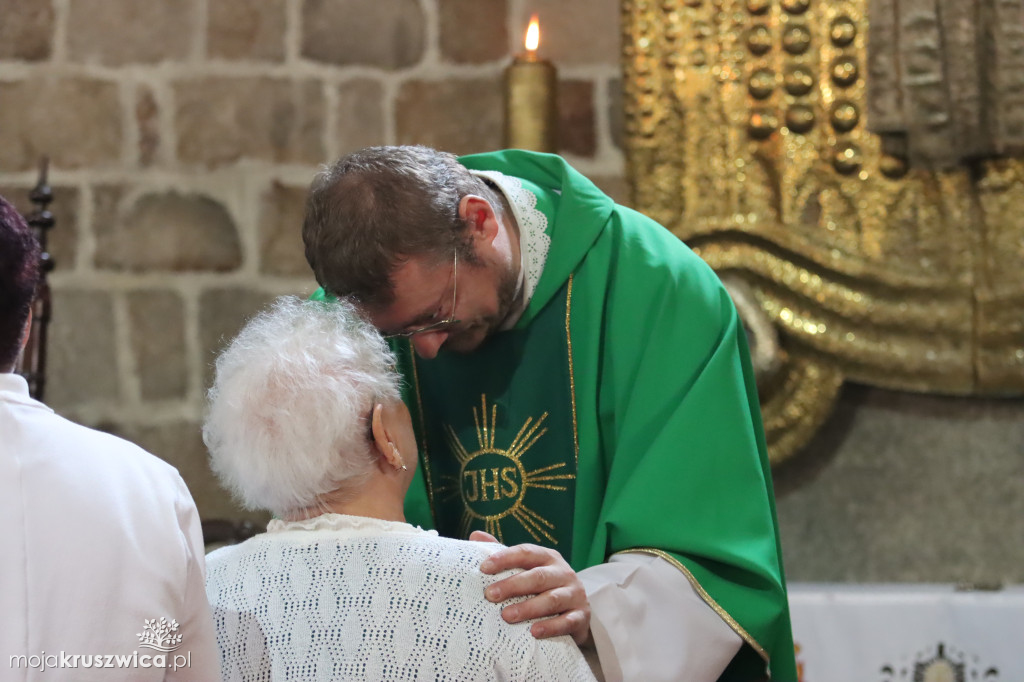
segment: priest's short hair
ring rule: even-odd
[[[377,146],[358,150],[321,169],[312,182],[307,200],[303,231],[306,257],[319,284],[328,292],[336,296],[350,298],[369,308],[386,307],[394,298],[390,276],[400,260],[415,256],[433,257],[439,263],[450,261],[455,247],[466,263],[477,263],[477,258],[465,234],[466,222],[458,215],[461,198],[471,193],[483,197],[500,213],[503,207],[501,196],[486,182],[461,165],[455,155],[423,146]]]

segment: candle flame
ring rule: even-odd
[[[538,16],[535,13],[531,18],[525,37],[524,44],[527,51],[534,52],[538,49],[540,40],[540,33]]]

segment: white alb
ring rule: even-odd
[[[93,680],[128,682],[213,682],[219,679],[212,623],[204,589],[203,547],[199,514],[182,478],[173,467],[125,440],[70,422],[31,397],[23,377],[0,372],[0,519],[3,523],[3,545],[0,551],[0,679],[4,682],[75,682]],[[181,639],[160,668],[159,651],[142,646],[153,641],[144,636],[152,627]],[[174,667],[176,656],[188,665]],[[175,624],[165,632],[159,622]]]
[[[508,624],[500,616],[502,605],[484,600],[484,588],[511,573],[487,576],[478,569],[481,561],[501,546],[448,539],[406,524],[328,513],[306,522],[271,522],[267,532],[236,546],[221,548],[208,555],[207,593],[213,610],[224,680],[347,680],[388,681],[409,680],[486,681],[594,680],[589,668],[574,642],[567,636],[537,641],[529,632],[530,623]]]

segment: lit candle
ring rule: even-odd
[[[552,63],[537,56],[540,39],[539,23],[536,15],[532,15],[524,42],[526,52],[515,57],[513,63],[505,70],[505,147],[553,153],[557,151],[556,80],[556,69]]]

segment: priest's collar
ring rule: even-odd
[[[528,305],[536,288],[548,256],[551,241],[547,232],[548,220],[546,215],[536,208],[538,198],[530,190],[526,189],[518,178],[497,171],[471,170],[471,174],[491,182],[504,196],[512,210],[513,217],[519,228],[519,241],[521,260],[521,272],[519,304],[502,325],[503,330],[513,327]]]

